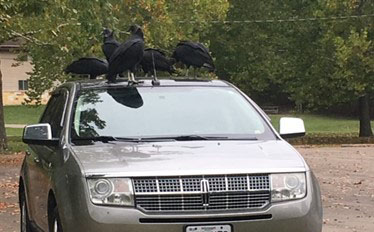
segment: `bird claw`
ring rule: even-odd
[[[139,81],[133,80],[129,81],[131,80],[128,81],[128,86],[134,86],[135,85],[144,83],[144,81]]]
[[[129,80],[128,82],[128,86],[133,86],[137,84],[139,84],[139,82],[135,80]]]

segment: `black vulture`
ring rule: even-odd
[[[109,29],[105,28],[103,32],[104,39],[102,47],[102,50],[107,60],[109,61],[111,56],[120,45],[120,44],[114,37],[114,32]]]
[[[208,71],[213,72],[215,71],[215,66],[213,62],[213,60],[208,50],[205,46],[200,43],[193,42],[189,41],[182,41],[178,43],[176,48],[172,56],[177,62],[181,62],[187,66],[187,70],[186,77],[188,74],[188,69],[189,69],[191,65],[194,69],[203,67],[208,69]]]
[[[132,34],[129,39],[120,45],[116,50],[111,57],[109,61],[109,65],[107,78],[109,82],[115,82],[118,74],[122,73],[128,70],[132,72],[131,77],[129,75],[129,82],[136,82],[133,74],[136,70],[137,65],[140,63],[143,57],[144,47],[144,36],[141,28],[137,25],[132,25],[129,30]]]
[[[144,50],[144,54],[143,58],[141,62],[141,66],[145,74],[152,73],[150,74],[155,75],[154,70],[155,68],[157,72],[158,71],[165,71],[170,73],[168,74],[171,74],[175,72],[175,67],[174,69],[173,65],[176,61],[172,57],[171,59],[167,58],[164,52],[158,49],[148,48]]]
[[[92,57],[84,57],[72,62],[71,64],[66,67],[65,72],[80,75],[89,75],[91,80],[92,79],[96,79],[96,77],[107,73],[108,71],[108,63],[104,60]]]

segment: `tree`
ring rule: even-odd
[[[2,85],[2,76],[1,67],[0,69],[0,152],[2,152],[6,150],[7,148],[7,140],[5,127],[4,118],[3,102]],[[1,60],[0,62],[0,67],[1,65]]]
[[[156,1],[142,0],[101,0],[91,1],[81,0],[77,1],[67,0],[56,1],[52,4],[47,1],[34,1],[23,3],[39,12],[38,14],[30,15],[31,19],[20,24],[20,32],[32,31],[36,32],[32,35],[33,41],[26,44],[24,48],[26,53],[32,58],[33,70],[30,77],[29,84],[30,89],[27,93],[30,98],[28,102],[40,103],[40,97],[42,93],[52,88],[57,83],[69,80],[69,76],[63,74],[64,68],[75,59],[85,56],[103,57],[101,49],[103,27],[108,27],[114,29],[120,41],[124,41],[127,35],[123,32],[128,29],[130,24],[136,23],[142,26],[145,34],[146,45],[150,47],[156,47],[170,51],[179,40],[185,39],[198,40],[210,25],[210,20],[224,20],[229,5],[227,0],[160,0]],[[197,23],[190,23],[191,19]]]
[[[322,83],[318,86],[330,95],[329,99],[326,103],[326,106],[358,100],[360,126],[359,137],[366,137],[373,136],[370,120],[370,114],[369,103],[371,95],[374,93],[374,61],[373,57],[374,47],[373,41],[374,37],[374,21],[370,18],[362,17],[352,20],[345,21],[338,23],[337,22],[323,24],[324,35],[321,41],[321,50],[325,51],[325,54],[329,61],[331,69],[324,75],[316,78]],[[320,0],[320,10],[316,13],[321,16],[332,15],[364,15],[374,11],[374,2],[366,0],[332,0],[327,2]],[[324,66],[320,62],[319,67]]]
[[[248,94],[255,98],[257,102],[264,103],[268,100],[279,101],[280,96],[286,96],[297,105],[302,105],[304,109],[313,110],[325,109],[337,104],[342,104],[360,99],[360,136],[372,136],[369,109],[369,101],[374,89],[373,66],[373,47],[374,27],[372,17],[350,18],[343,20],[308,20],[308,18],[326,18],[339,16],[364,15],[374,11],[374,2],[366,0],[340,0],[292,1],[294,0],[261,2],[250,0],[232,0],[227,19],[229,21],[238,21],[253,20],[253,23],[228,23],[215,26],[210,36],[212,52],[217,58],[218,75],[236,83]],[[277,19],[296,19],[287,21],[277,21]]]
[[[263,104],[269,101],[278,102],[280,98],[300,101],[300,93],[296,91],[294,86],[298,86],[303,82],[299,79],[304,76],[310,66],[310,59],[314,59],[315,48],[313,42],[318,35],[318,28],[312,27],[304,22],[266,22],[270,20],[312,17],[311,13],[316,4],[314,1],[278,1],[232,0],[230,8],[228,12],[227,21],[240,21],[244,23],[235,23],[220,24],[213,28],[211,35],[212,52],[217,58],[216,62],[219,76],[232,81],[258,102]],[[244,24],[245,19],[253,22]]]
[[[23,25],[28,21],[31,16],[36,16],[40,14],[39,1],[35,0],[26,1],[20,0],[0,0],[0,44],[12,39],[21,38],[25,41],[31,43],[37,43],[39,41],[32,36],[35,32],[28,28],[25,30],[21,30]],[[0,153],[7,149],[7,141],[4,118],[3,98],[2,83],[1,60],[0,63]]]
[[[6,41],[11,37],[8,31],[8,29],[12,20],[12,16],[13,16],[17,13],[16,8],[14,2],[6,0],[0,0],[0,44],[4,43]],[[7,140],[5,127],[4,116],[3,99],[2,82],[1,61],[0,59],[0,152],[6,151],[7,147]]]

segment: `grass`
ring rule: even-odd
[[[23,128],[6,128],[6,134],[8,137],[12,137],[16,136],[21,137],[23,132]]]
[[[44,110],[45,106],[37,106],[39,107],[31,106],[27,106],[21,105],[19,106],[4,106],[4,115],[6,124],[32,124],[38,122],[41,115]],[[18,152],[25,151],[27,145],[22,142],[21,137],[23,132],[23,128],[6,128],[6,132],[8,137],[8,153],[13,153]]]
[[[18,106],[4,106],[5,123],[8,124],[28,124],[37,123],[45,107],[44,105],[36,107],[37,106],[30,106],[20,105]]]
[[[22,140],[20,136],[10,136],[12,137],[8,137],[8,151],[5,153],[11,153],[22,152],[26,150],[27,149],[27,145],[26,144],[22,142]]]
[[[293,114],[291,115],[271,115],[272,123],[275,128],[279,130],[279,121],[281,117],[296,117],[300,118],[304,120],[305,127],[308,134],[328,134],[326,133],[333,134],[358,134],[359,130],[359,123],[358,119],[347,118],[327,116],[318,115],[310,114]]]

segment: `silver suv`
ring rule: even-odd
[[[21,232],[39,231],[70,232],[214,232],[320,232],[322,227],[322,208],[318,182],[301,155],[282,138],[305,134],[304,124],[301,119],[281,118],[280,133],[276,132],[261,109],[237,88],[226,82],[216,80],[212,81],[161,80],[158,86],[147,79],[133,86],[125,82],[110,84],[100,80],[66,83],[54,91],[42,116],[39,124],[26,126],[22,140],[29,145],[22,167],[19,188],[21,215]]]

